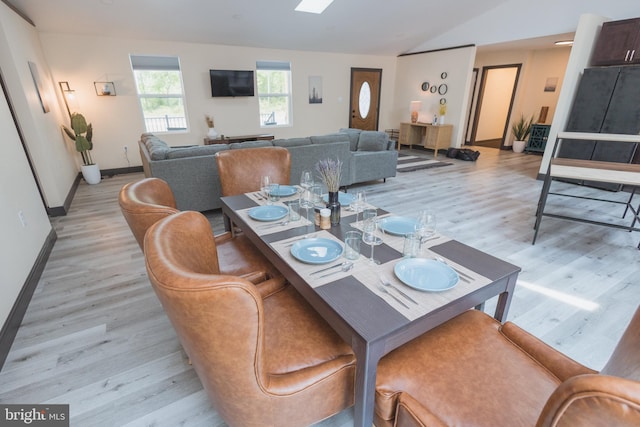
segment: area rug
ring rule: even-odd
[[[398,157],[397,172],[410,172],[418,170],[427,169],[452,165],[453,163],[443,162],[422,156],[418,156],[416,155],[399,153]]]

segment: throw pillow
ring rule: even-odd
[[[260,141],[246,141],[237,143],[233,143],[229,144],[229,148],[232,149],[250,148],[263,147],[272,147],[273,145],[271,141],[262,140]]]
[[[377,131],[362,131],[360,134],[358,143],[357,147],[357,151],[382,151],[387,149],[388,143],[388,136],[386,133]]]
[[[213,155],[218,152],[228,150],[229,148],[227,144],[213,144],[211,145],[196,146],[184,147],[174,147],[167,153],[166,158],[171,159],[191,157]]]
[[[350,137],[346,134],[335,133],[337,134],[331,134],[315,136],[310,137],[312,144],[322,144],[340,142],[348,142]]]

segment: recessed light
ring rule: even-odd
[[[556,40],[555,45],[560,46],[572,46],[574,41],[572,40],[564,40],[560,41],[557,41]]]
[[[295,9],[295,11],[313,13],[317,14],[321,14],[334,0],[302,0]]]

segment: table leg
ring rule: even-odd
[[[495,312],[494,317],[497,320],[503,323],[508,312],[513,294],[517,280],[518,274],[517,274],[513,274],[507,278],[507,290],[499,295],[498,301]]]
[[[378,343],[372,345],[361,340],[354,340],[351,345],[357,357],[355,391],[354,414],[354,427],[371,427],[373,423],[375,388],[377,364],[382,355],[383,343]]]

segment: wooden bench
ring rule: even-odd
[[[535,231],[532,244],[535,244],[542,217],[546,216],[623,229],[630,231],[640,231],[635,225],[640,221],[639,213],[640,205],[635,209],[631,204],[637,188],[640,184],[640,164],[632,164],[600,161],[562,158],[556,157],[563,139],[580,140],[634,143],[637,147],[640,142],[640,135],[630,135],[591,133],[560,132],[554,144],[552,158],[545,177],[536,214]],[[629,211],[634,216],[630,225],[625,225],[592,220],[579,216],[571,216],[545,212],[546,202],[549,194],[561,196],[603,201],[613,203],[626,204],[623,219]],[[551,182],[557,178],[564,179],[571,179],[620,184],[632,187],[631,195],[626,202],[550,192]],[[640,242],[637,247],[640,249]]]

